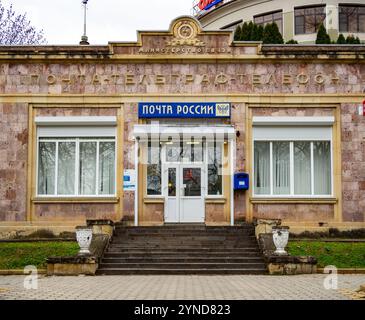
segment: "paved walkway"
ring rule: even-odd
[[[359,288],[361,284],[365,284],[365,275],[338,275],[338,290],[326,290],[323,285],[325,275],[316,274],[316,275],[282,276],[155,276],[102,276],[90,277],[86,276],[72,277],[51,277],[39,276],[37,290],[31,289],[24,289],[24,276],[0,276],[0,299],[88,299],[119,299],[123,300],[132,299],[180,299],[237,299],[241,300],[248,299],[347,299],[355,298],[349,294]]]

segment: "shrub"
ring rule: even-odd
[[[262,40],[264,44],[282,44],[284,43],[283,38],[276,23],[270,23],[265,26],[263,34],[263,38]]]
[[[239,24],[235,30],[234,35],[234,39],[235,41],[239,41],[241,40],[242,30],[241,26]]]
[[[340,34],[337,40],[337,44],[345,44],[347,43],[345,38],[343,34]]]
[[[296,40],[292,39],[288,41],[287,40],[286,44],[298,44],[298,42]]]
[[[327,32],[326,29],[322,23],[319,28],[317,33],[316,44],[331,44],[331,40],[330,37]]]

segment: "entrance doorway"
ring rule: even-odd
[[[205,204],[204,200],[205,186],[205,173],[204,166],[201,164],[184,163],[184,164],[167,165],[164,171],[165,179],[165,192],[166,196],[165,205],[165,222],[170,223],[197,223],[205,221]]]

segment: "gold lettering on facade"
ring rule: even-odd
[[[113,83],[116,84],[117,84],[118,80],[120,76],[121,75],[116,74],[112,74],[111,77],[113,79]]]
[[[276,79],[274,75],[275,74],[270,74],[265,84],[269,84],[268,85],[272,84],[276,84]]]
[[[245,82],[245,78],[248,76],[245,74],[237,74],[238,77],[241,84],[244,84]]]
[[[38,84],[39,82],[40,76],[37,74],[31,74],[30,76],[31,82],[30,80],[31,84]]]
[[[209,75],[205,74],[203,74],[202,77],[201,83],[204,84],[209,84],[210,80],[209,79]]]
[[[253,74],[252,77],[252,84],[255,85],[259,85],[263,84],[261,82],[261,75],[255,74]]]
[[[98,74],[94,74],[92,79],[92,83],[95,84],[96,84],[100,85],[101,83],[100,78]]]
[[[39,74],[34,74],[24,75],[21,79],[21,84],[28,85],[42,85],[45,83],[49,85],[53,85],[57,83],[77,84],[108,85],[118,83],[128,85],[148,85],[152,83],[159,85],[179,84],[184,85],[192,85],[190,84],[203,85],[218,84],[225,85],[231,83],[236,83],[242,85],[262,85],[269,86],[281,84],[284,85],[292,85],[296,84],[303,85],[307,85],[311,83],[320,85],[325,83],[340,84],[342,79],[335,74],[329,75],[318,73],[311,76],[305,73],[301,73],[296,75],[287,74],[283,74],[280,79],[276,77],[276,73],[272,73],[267,75],[235,73],[226,73],[222,72],[215,74],[158,74],[149,74],[145,73],[136,75],[131,72],[125,75],[116,73],[108,75],[93,74],[89,76],[82,74],[71,74],[66,77],[52,74],[45,75],[41,77]]]
[[[194,81],[194,75],[190,74],[187,74],[185,77],[185,84],[193,83]]]
[[[158,74],[157,76],[156,74],[155,80],[155,84],[158,85],[164,85],[166,83],[166,79],[164,75]]]
[[[150,84],[149,80],[146,74],[144,74],[140,76],[138,83],[141,84],[145,84],[143,83]]]
[[[293,82],[292,75],[288,74],[284,74],[283,77],[283,81],[281,82],[285,85],[291,85]]]
[[[216,76],[215,83],[216,84],[225,84],[228,82],[228,78],[227,75],[226,75],[222,73],[220,73],[220,74]]]
[[[332,76],[331,79],[331,83],[333,84],[337,84],[340,80],[341,79],[337,76]]]
[[[298,83],[303,85],[308,83],[309,81],[309,76],[303,73],[302,73],[298,75],[297,74],[297,79]]]
[[[86,76],[84,74],[81,74],[77,75],[77,77],[81,83],[84,83],[86,79]]]
[[[134,85],[135,83],[135,76],[132,74],[127,74],[125,77],[125,84],[128,85]]]
[[[56,83],[57,81],[57,79],[55,75],[51,74],[47,76],[46,80],[49,85],[52,85]]]
[[[171,81],[173,84],[177,84],[178,80],[180,77],[180,75],[178,74],[171,74]]]
[[[315,75],[314,79],[317,84],[322,84],[326,81],[325,80],[322,74],[319,74]]]
[[[68,77],[63,78],[62,77],[61,82],[71,83],[71,78],[69,74]]]

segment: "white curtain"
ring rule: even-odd
[[[255,167],[254,176],[255,194],[270,194],[270,142],[260,142],[256,141],[254,144],[254,169]]]
[[[79,195],[96,195],[96,154],[97,142],[80,142],[80,160],[79,162],[80,168],[79,170],[80,174]]]
[[[75,142],[58,142],[58,170],[57,193],[60,195],[73,195],[75,192]]]
[[[51,195],[55,193],[55,162],[56,142],[39,142],[38,171],[38,195]]]
[[[297,195],[311,195],[311,151],[310,142],[302,141],[294,142],[294,193]]]
[[[331,154],[330,150],[331,146],[329,141],[319,141],[317,142],[313,142],[314,171],[314,193],[317,195],[331,195]]]
[[[99,145],[99,194],[111,195],[115,193],[115,142],[100,142]]]
[[[273,142],[273,188],[274,186],[273,194],[278,195],[283,195],[290,194],[290,151],[289,142]]]

